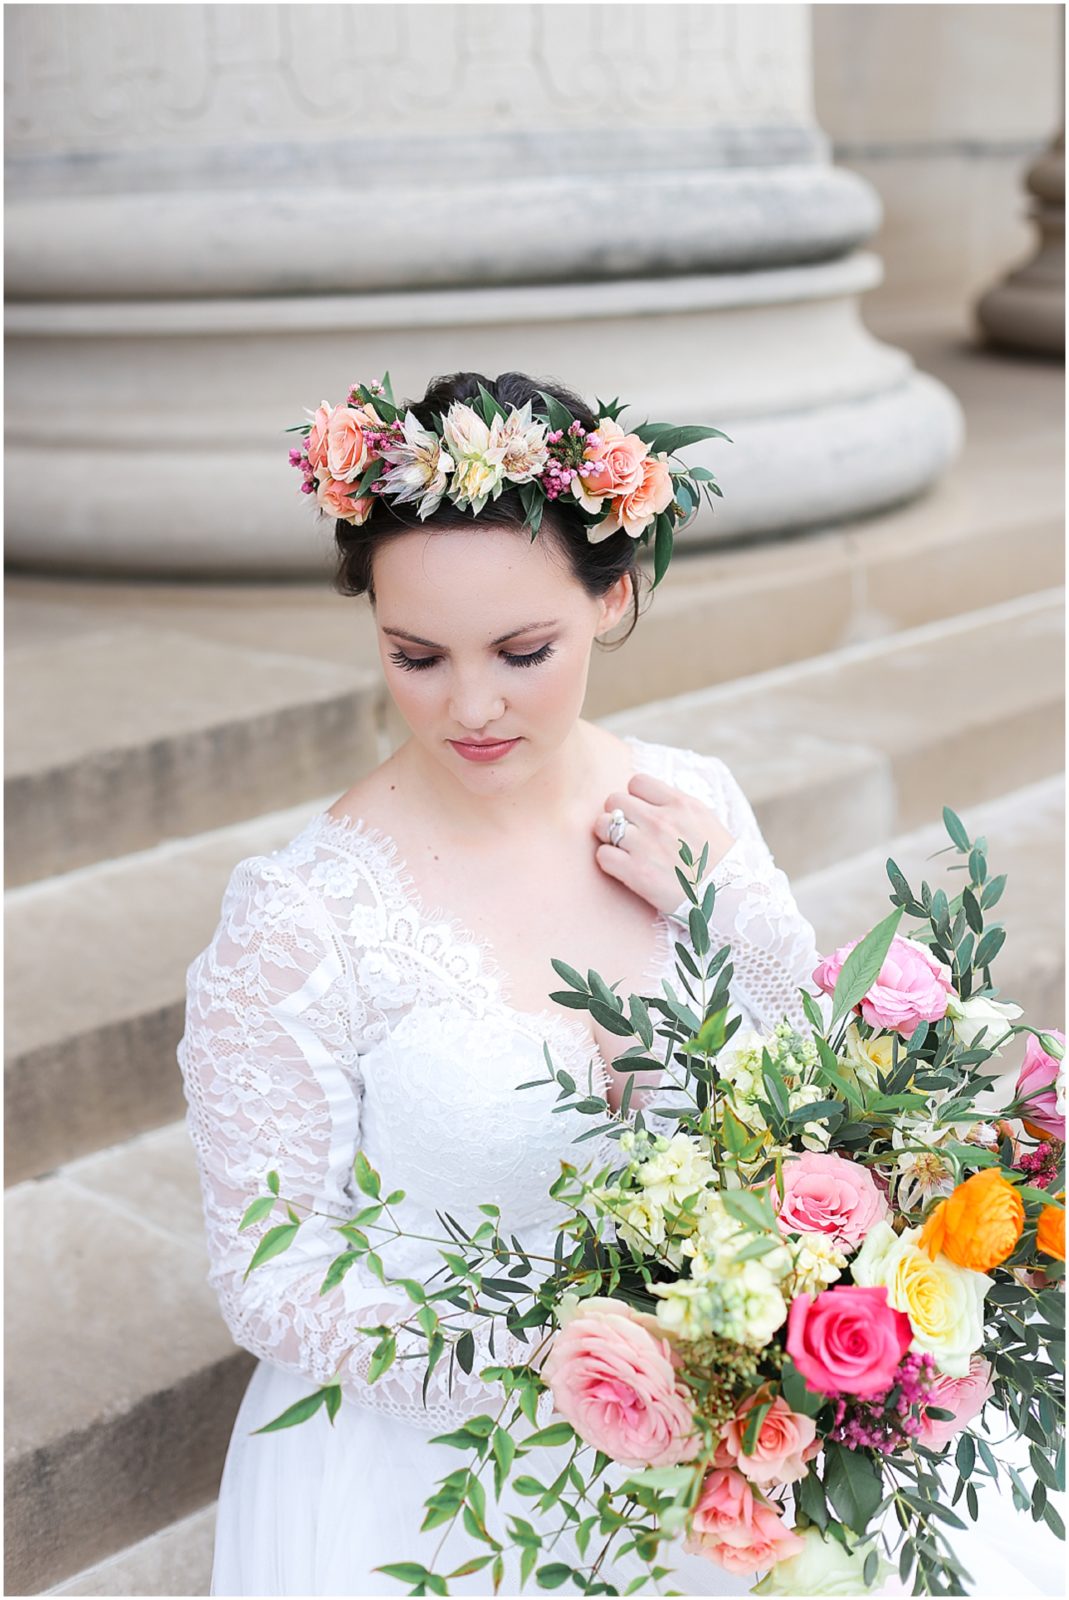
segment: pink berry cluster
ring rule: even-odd
[[[1016,1163],[1017,1170],[1027,1175],[1035,1187],[1048,1188],[1059,1171],[1059,1159],[1054,1144],[1045,1141],[1041,1143],[1032,1151],[1021,1154]]]
[[[934,1358],[928,1353],[907,1352],[896,1371],[893,1384],[887,1390],[865,1397],[841,1395],[836,1398],[834,1419],[829,1435],[851,1449],[869,1448],[888,1454],[900,1448],[921,1430],[922,1423],[920,1410],[937,1374]]]
[[[300,492],[307,494],[315,493],[316,487],[314,472],[307,454],[307,444],[299,448],[294,448],[289,451],[289,462],[293,466],[301,469],[304,475],[304,480],[300,487]]]
[[[580,421],[574,420],[567,431],[559,428],[546,434],[546,442],[550,449],[550,459],[538,479],[548,499],[554,500],[569,489],[576,476],[587,476],[594,468],[594,463],[585,462],[583,458],[587,446],[595,447],[602,442],[596,432],[587,433]]]

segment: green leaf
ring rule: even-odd
[[[380,1193],[380,1181],[378,1173],[371,1166],[363,1152],[358,1150],[354,1159],[353,1169],[356,1182],[361,1191],[373,1198],[377,1198]]]
[[[277,1171],[268,1171],[267,1178],[267,1183],[273,1194],[277,1196],[279,1194],[280,1184],[279,1176]]]
[[[752,1455],[765,1419],[772,1407],[773,1401],[769,1399],[752,1408],[747,1418],[747,1422],[742,1441],[742,1453],[746,1455]]]
[[[488,425],[492,423],[495,416],[505,420],[507,414],[504,407],[487,391],[483,384],[478,382],[478,392],[483,408],[483,419]]]
[[[1006,935],[1005,929],[1001,927],[992,927],[987,930],[977,946],[974,958],[974,965],[979,968],[989,965],[997,954],[1005,941]]]
[[[943,806],[943,819],[950,837],[960,850],[968,851],[970,847],[970,842],[968,834],[960,819],[949,806]]]
[[[240,1223],[238,1231],[241,1231],[261,1220],[272,1211],[275,1203],[275,1195],[259,1197],[251,1202]]]
[[[567,408],[555,397],[539,389],[537,392],[545,407],[545,413],[550,425],[550,432],[561,428],[566,434],[574,420]]]
[[[674,537],[671,519],[666,511],[658,514],[655,524],[654,567],[653,588],[657,587],[668,568],[672,557]]]
[[[426,1583],[431,1575],[424,1566],[415,1562],[399,1562],[373,1568],[372,1570],[381,1572],[387,1576],[412,1585]]]
[[[391,1333],[381,1339],[373,1353],[370,1361],[367,1382],[372,1385],[392,1363],[396,1354],[396,1336]]]
[[[833,998],[833,1023],[856,1006],[876,981],[903,914],[901,905],[873,928],[847,956],[836,983]]]
[[[564,1563],[551,1563],[537,1569],[536,1576],[539,1586],[548,1589],[558,1588],[566,1581],[573,1576],[573,1570]]]
[[[560,1422],[548,1426],[527,1437],[522,1441],[522,1445],[525,1450],[534,1446],[556,1447],[574,1442],[576,1435],[570,1423]]]
[[[470,1375],[473,1365],[475,1349],[474,1336],[472,1330],[466,1330],[456,1343],[456,1358],[463,1371]]]
[[[327,1399],[328,1390],[325,1386],[314,1393],[297,1401],[269,1423],[253,1431],[254,1434],[271,1432],[302,1423],[312,1416]]]
[[[293,1241],[300,1227],[300,1223],[284,1223],[270,1230],[261,1239],[243,1276],[243,1281],[247,1279],[253,1269],[285,1251]]]
[[[846,1450],[836,1441],[828,1440],[825,1446],[826,1465],[824,1487],[828,1499],[844,1524],[857,1534],[865,1533],[882,1498],[882,1480],[870,1456],[863,1450]]]

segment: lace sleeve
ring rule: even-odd
[[[470,1376],[445,1352],[431,1376],[425,1405],[421,1393],[427,1346],[405,1291],[382,1285],[359,1259],[329,1293],[319,1293],[329,1264],[346,1246],[334,1227],[368,1202],[356,1190],[351,1167],[361,1140],[361,1056],[376,1035],[375,1008],[354,981],[350,952],[340,942],[328,911],[284,863],[262,856],[240,861],[230,877],[216,934],[187,970],[186,1020],[178,1054],[188,1108],[186,1122],[199,1167],[210,1266],[208,1277],[234,1341],[264,1360],[308,1377],[310,1390],[338,1376],[345,1399],[383,1410],[435,1432],[449,1429],[502,1398],[477,1377],[481,1366],[525,1360],[532,1350],[497,1326],[490,1354],[486,1318],[449,1311],[454,1336],[461,1316],[472,1326],[477,1350]],[[251,1200],[268,1192],[266,1177],[277,1170],[281,1194],[305,1220],[288,1249],[243,1276],[258,1242],[269,1229],[287,1221],[285,1204],[241,1233],[239,1223]],[[401,1323],[395,1361],[372,1385],[366,1380],[377,1337],[357,1332],[358,1326]],[[390,1277],[388,1244],[382,1259]]]
[[[823,1015],[830,1016],[830,1005],[811,979],[819,960],[813,926],[799,911],[784,870],[776,866],[747,797],[728,767],[720,758],[693,755],[697,775],[705,780],[706,799],[735,840],[702,882],[703,890],[711,881],[717,888],[710,929],[714,941],[731,944],[733,970],[732,992],[749,1013],[756,1029],[767,1031],[786,1018],[807,1037],[811,1032],[798,991],[803,988],[816,998]],[[672,916],[685,922],[690,905],[685,902]]]

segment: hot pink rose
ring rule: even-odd
[[[971,1357],[969,1372],[963,1377],[956,1378],[940,1373],[936,1377],[926,1398],[926,1405],[953,1411],[956,1415],[950,1420],[932,1419],[927,1417],[925,1408],[921,1410],[921,1429],[915,1437],[917,1442],[934,1450],[940,1449],[978,1414],[993,1392],[991,1363],[975,1352]]]
[[[729,1468],[712,1470],[706,1475],[699,1500],[692,1514],[690,1528],[683,1547],[689,1552],[705,1556],[731,1572],[750,1573],[799,1553],[804,1546],[801,1537],[787,1527],[774,1507],[754,1494],[752,1487],[740,1472]]]
[[[374,504],[374,497],[368,494],[355,500],[351,494],[351,485],[334,480],[328,476],[317,485],[316,496],[319,505],[328,515],[345,520],[355,525],[362,525],[367,519]]]
[[[1017,1097],[1042,1090],[1029,1100],[1022,1115],[1044,1133],[1064,1143],[1066,1135],[1066,1122],[1064,1108],[1064,1086],[1059,1098],[1058,1085],[1063,1063],[1047,1053],[1034,1035],[1029,1034],[1016,1087]],[[1059,1029],[1044,1030],[1065,1046],[1065,1035]]]
[[[908,1315],[889,1306],[886,1286],[839,1285],[816,1295],[800,1294],[791,1302],[787,1327],[787,1351],[811,1389],[827,1394],[838,1393],[865,1396],[889,1389],[900,1361],[912,1342],[913,1333]]]
[[[716,1458],[717,1465],[734,1465],[752,1482],[760,1485],[793,1483],[805,1476],[808,1462],[820,1452],[822,1442],[816,1438],[816,1425],[813,1419],[793,1412],[781,1394],[776,1396],[764,1418],[751,1454],[743,1453],[743,1442],[750,1412],[769,1397],[766,1391],[750,1396],[740,1407],[735,1417],[724,1429]]]
[[[685,1389],[677,1380],[670,1342],[653,1334],[654,1319],[642,1319],[622,1302],[601,1296],[585,1299],[557,1333],[541,1370],[557,1409],[582,1438],[624,1466],[669,1466],[693,1458],[702,1443],[694,1430],[692,1408]]]
[[[636,434],[626,434],[617,422],[606,418],[599,420],[596,432],[600,442],[594,445],[588,444],[584,451],[584,461],[591,464],[591,469],[580,480],[589,496],[618,498],[636,491],[643,482],[643,464],[648,454],[648,447]]]
[[[861,1016],[873,1026],[910,1035],[921,1020],[936,1021],[945,1015],[948,999],[952,993],[951,969],[939,961],[925,946],[897,934],[892,941],[877,978],[860,1003]],[[860,941],[856,940],[838,948],[831,956],[824,958],[813,972],[813,980],[823,992],[831,994],[847,957]]]
[[[889,1216],[886,1200],[866,1166],[835,1154],[805,1152],[783,1163],[784,1196],[778,1212],[780,1227],[785,1232],[826,1234],[841,1247],[852,1249],[860,1243],[874,1223]],[[774,1183],[770,1194],[774,1205],[778,1197]]]
[[[351,483],[361,474],[368,462],[368,452],[360,417],[354,410],[342,405],[337,405],[328,419],[326,430],[326,463],[331,476],[337,480]]]
[[[326,430],[333,408],[330,402],[324,400],[315,413],[310,431],[306,438],[308,458],[312,467],[318,472],[326,466]]]

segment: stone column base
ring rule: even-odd
[[[880,279],[879,258],[861,252],[841,260],[769,270],[591,284],[227,301],[10,305],[7,310],[8,386],[7,547],[9,564],[27,570],[253,578],[315,575],[329,562],[333,524],[315,515],[286,456],[294,437],[283,432],[324,399],[339,400],[352,382],[390,372],[397,397],[421,395],[431,376],[469,368],[492,375],[512,367],[569,384],[587,397],[629,401],[625,423],[651,419],[709,423],[732,437],[687,450],[685,460],[712,468],[725,494],[714,515],[704,508],[680,540],[698,545],[781,532],[876,511],[922,492],[946,469],[961,443],[961,415],[953,395],[863,328],[858,297]],[[57,443],[57,402],[65,422]]]

